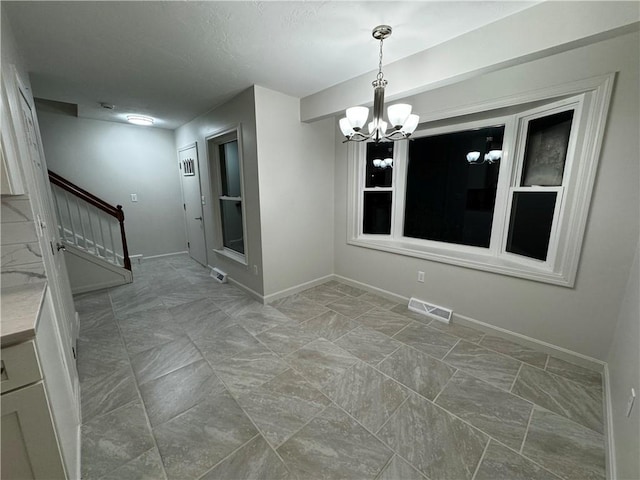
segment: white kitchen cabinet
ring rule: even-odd
[[[28,340],[2,347],[1,353],[2,363],[1,397],[2,419],[0,476],[3,480],[26,479],[79,479],[80,452],[79,447],[80,420],[79,404],[72,387],[62,339],[52,307],[50,295],[47,290],[34,323],[35,337]]]

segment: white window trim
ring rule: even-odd
[[[245,266],[249,265],[249,254],[248,250],[246,217],[244,169],[243,152],[242,131],[241,124],[219,131],[206,137],[208,152],[213,168],[210,169],[211,183],[214,191],[212,197],[216,199],[212,207],[214,214],[214,224],[216,229],[215,238],[215,247],[212,252],[226,257]],[[241,197],[231,197],[219,195],[222,189],[220,173],[220,157],[218,147],[222,144],[229,142],[237,139],[238,145],[238,149]],[[240,201],[241,205],[243,232],[243,240],[244,254],[243,254],[224,246],[223,238],[222,219],[222,213],[220,207],[220,200],[227,200]]]
[[[560,204],[554,212],[554,220],[548,259],[544,262],[506,252],[506,242],[512,190],[520,179],[522,156],[519,149],[524,148],[521,128],[516,145],[503,145],[504,154],[501,165],[490,245],[490,249],[411,239],[401,236],[404,211],[404,188],[399,189],[399,183],[406,181],[406,166],[401,159],[406,158],[406,141],[396,142],[394,152],[393,195],[391,235],[365,235],[362,231],[362,173],[365,144],[349,143],[348,149],[347,243],[352,245],[547,283],[568,287],[574,286],[602,143],[615,73],[600,76],[481,103],[438,112],[417,112],[425,122],[450,119],[455,131],[464,129],[464,123],[454,125],[455,117],[479,113],[541,101],[549,101],[547,105],[518,114],[520,125],[536,117],[536,112],[549,112],[554,106],[566,111],[567,105],[576,103],[576,99],[565,97],[583,95],[575,112],[562,187],[557,200]],[[507,129],[520,127],[507,121],[505,125],[505,139],[508,143]],[[484,125],[500,123],[499,117],[485,121]],[[510,166],[511,157],[519,164]],[[438,129],[431,129],[428,134],[433,135]],[[502,174],[507,168],[511,176]]]

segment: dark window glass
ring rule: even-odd
[[[223,243],[224,246],[241,254],[244,254],[243,230],[242,217],[242,202],[234,200],[220,200],[221,215],[222,221]]]
[[[528,127],[521,186],[560,186],[562,182],[574,110],[570,110],[529,121]]]
[[[478,152],[480,161],[491,151],[501,151],[505,126],[496,126],[427,137],[417,138],[409,142],[409,155],[405,207],[404,235],[408,237],[489,248],[500,160],[493,163],[470,164],[466,156],[471,152]]]
[[[392,165],[385,161],[393,158],[393,143],[387,142],[383,142],[376,144],[371,142],[366,145],[367,150],[366,155],[366,179],[365,184],[366,188],[381,187],[392,187],[392,173],[393,169]]]
[[[556,200],[557,192],[514,192],[506,251],[544,261],[547,257],[549,243]]]
[[[364,199],[363,232],[366,234],[390,234],[391,224],[391,216],[392,192],[376,192],[368,191],[364,193]]]
[[[222,188],[222,196],[237,197],[241,196],[239,159],[238,150],[238,142],[235,140],[230,142],[219,145],[220,161],[220,168]]]

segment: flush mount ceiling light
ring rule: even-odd
[[[376,80],[372,82],[374,89],[373,119],[368,124],[368,134],[363,132],[362,128],[367,122],[369,109],[365,107],[352,107],[346,110],[346,117],[341,119],[339,123],[342,132],[346,138],[345,142],[350,141],[359,141],[372,140],[376,143],[383,141],[394,141],[408,138],[415,130],[419,121],[419,115],[411,114],[412,106],[407,104],[396,104],[389,106],[387,111],[389,123],[393,129],[387,134],[388,123],[383,120],[384,104],[384,91],[387,84],[382,72],[383,41],[391,35],[392,29],[389,25],[379,25],[373,29],[372,35],[375,39],[380,41],[379,64],[379,69]]]
[[[153,125],[154,121],[154,119],[150,117],[139,115],[127,115],[127,120],[131,123],[138,125],[145,126],[149,126]]]

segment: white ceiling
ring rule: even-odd
[[[384,44],[384,64],[400,59],[527,8],[538,2],[432,1],[371,1],[367,2],[317,1],[137,2],[12,2],[2,1],[2,15],[8,14],[16,39],[28,65],[34,95],[46,99],[78,104],[79,116],[118,121],[131,112],[155,117],[157,127],[173,129],[220,104],[255,83],[296,97],[303,97],[377,68],[378,44],[371,36],[373,26],[384,23],[393,26],[393,35]],[[100,107],[100,102],[115,104],[115,110],[109,111]]]

